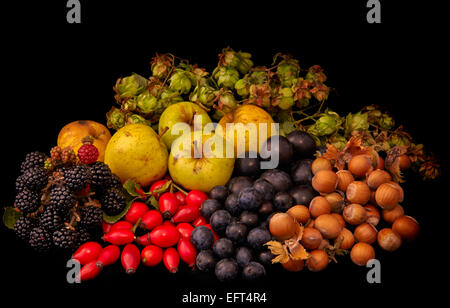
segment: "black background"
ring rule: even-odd
[[[134,72],[149,75],[149,62],[153,54],[169,52],[211,70],[216,65],[218,53],[226,46],[252,53],[256,65],[269,65],[276,52],[291,53],[304,69],[316,63],[321,65],[329,78],[328,85],[335,89],[326,104],[342,114],[359,110],[364,105],[377,104],[387,107],[416,139],[439,156],[446,172],[447,116],[444,110],[446,89],[440,82],[445,63],[437,59],[443,37],[438,7],[411,4],[407,1],[382,1],[382,24],[366,24],[366,0],[341,3],[318,1],[307,4],[302,1],[292,3],[281,1],[202,2],[177,4],[171,2],[139,1],[82,1],[82,24],[66,24],[66,1],[21,3],[4,9],[2,24],[3,55],[2,118],[3,127],[1,156],[2,168],[1,205],[8,206],[14,201],[14,181],[19,171],[19,163],[27,152],[34,150],[47,151],[55,144],[58,131],[67,123],[75,120],[90,119],[105,123],[105,114],[113,102],[112,86],[117,78]],[[169,274],[163,267],[152,269],[141,267],[135,276],[127,276],[119,265],[106,268],[96,280],[78,285],[69,285],[66,281],[65,256],[38,256],[2,225],[1,230],[1,281],[8,286],[1,291],[19,301],[49,302],[52,294],[66,295],[66,302],[85,304],[123,301],[129,305],[148,304],[163,301],[169,305],[181,304],[181,295],[191,291],[198,294],[215,294],[224,297],[226,292],[267,292],[268,304],[326,304],[349,305],[412,303],[427,296],[439,295],[446,283],[438,283],[439,277],[446,278],[445,235],[439,228],[444,225],[447,178],[432,182],[422,182],[417,175],[407,173],[405,208],[407,213],[417,218],[421,225],[421,234],[418,240],[391,254],[376,250],[382,267],[382,284],[369,284],[366,280],[367,269],[352,265],[348,257],[339,259],[339,264],[331,264],[326,271],[318,273],[302,272],[293,274],[274,268],[263,283],[252,285],[242,283],[220,284],[211,276],[191,272],[184,267],[177,275]]]

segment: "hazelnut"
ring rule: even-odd
[[[309,206],[309,210],[311,214],[312,217],[315,218],[321,215],[326,214],[330,214],[331,212],[331,206],[327,199],[325,197],[321,196],[315,196],[311,201]]]
[[[355,176],[359,178],[361,178],[365,177],[367,173],[371,171],[373,169],[372,165],[372,161],[370,157],[366,155],[356,155],[351,158],[348,164],[348,170]]]
[[[354,231],[354,235],[355,239],[359,242],[364,242],[370,244],[374,243],[377,239],[377,232],[376,228],[372,225],[366,222],[365,222],[356,227]]]
[[[399,189],[394,185],[390,183],[382,183],[377,189],[375,195],[376,202],[381,208],[389,210],[389,209],[393,209],[399,202],[401,197]]]
[[[401,246],[402,242],[401,236],[390,228],[383,228],[385,229],[380,230],[377,237],[377,241],[380,247],[385,250],[388,251],[394,251],[396,250]]]
[[[370,189],[375,190],[382,184],[391,181],[392,179],[390,175],[387,171],[378,169],[377,169],[373,171],[372,171],[367,178],[367,185],[368,185]]]
[[[366,183],[365,183],[361,181],[354,181],[348,185],[346,193],[347,200],[352,203],[357,203],[363,205],[367,203],[369,201],[370,197],[370,190]]]
[[[375,258],[375,251],[373,247],[369,244],[363,242],[359,242],[354,245],[350,253],[351,260],[356,264],[360,266],[364,266],[369,262],[367,261],[371,260]]]
[[[382,216],[385,221],[390,224],[394,224],[392,223],[398,218],[404,215],[404,210],[402,206],[398,204],[393,209],[389,210],[382,210]]]
[[[347,190],[347,186],[352,182],[354,181],[354,178],[350,171],[346,170],[340,170],[336,172],[338,179],[337,189],[344,192]]]
[[[337,184],[337,177],[336,173],[330,170],[319,170],[314,176],[312,180],[312,185],[314,189],[320,193],[326,194],[329,193],[333,192],[336,188]]]
[[[366,221],[367,213],[364,207],[358,204],[349,204],[344,208],[343,215],[344,220],[348,223],[352,225],[358,225]]]
[[[312,162],[311,169],[312,173],[315,175],[318,171],[323,170],[332,170],[332,166],[329,160],[323,157],[318,157]]]

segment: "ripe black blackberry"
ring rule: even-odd
[[[47,159],[47,155],[41,152],[35,151],[27,154],[24,161],[21,164],[21,172],[23,173],[27,170],[34,167],[43,167],[44,165],[45,160]]]
[[[54,206],[60,213],[64,214],[68,212],[75,204],[76,200],[72,193],[67,187],[58,185],[59,186],[56,186],[52,187],[50,194],[50,205]]]
[[[75,249],[79,239],[79,233],[77,230],[68,228],[67,227],[63,227],[53,233],[53,243],[56,247],[64,249],[68,249],[72,250]]]
[[[110,187],[120,188],[122,187],[122,183],[120,178],[117,175],[113,174],[112,175],[112,179],[110,185]]]
[[[37,226],[37,222],[36,219],[31,218],[22,216],[22,217],[18,218],[14,225],[14,231],[17,236],[21,239],[27,241],[28,241],[30,237],[30,233],[33,228]]]
[[[116,215],[120,213],[125,207],[126,205],[126,201],[125,196],[121,189],[113,187],[108,189],[103,193],[102,194],[100,200],[102,210],[108,215]]]
[[[64,180],[66,185],[71,191],[76,192],[81,190],[85,188],[90,182],[91,178],[91,174],[89,168],[85,165],[81,164],[69,167],[63,169]]]
[[[79,227],[78,230],[79,235],[77,245],[76,243],[76,247],[79,247],[80,245],[85,243],[91,240],[92,238],[91,233],[87,230],[83,228]]]
[[[60,213],[56,207],[51,205],[49,205],[39,217],[39,223],[41,227],[42,227],[49,232],[53,232],[62,227],[64,222],[60,215]]]
[[[39,191],[41,190],[47,185],[48,181],[48,175],[45,170],[41,167],[34,167],[27,170],[23,173],[23,177],[25,182],[26,187],[27,187],[31,190],[35,191]]]
[[[40,227],[36,227],[31,230],[30,235],[29,242],[30,246],[36,250],[37,251],[42,253],[50,250],[52,246],[52,238],[50,234],[44,229]]]
[[[19,175],[21,176],[18,176],[16,180],[15,185],[16,192],[18,192],[22,190],[26,187],[25,180],[25,179],[24,175]]]
[[[92,229],[101,226],[103,219],[103,212],[99,207],[93,206],[86,206],[88,207],[83,207],[79,209],[79,211],[81,219],[79,223],[81,227],[85,228],[86,229]]]
[[[27,188],[23,188],[22,190],[17,193],[15,200],[15,204],[18,209],[24,214],[27,214],[35,212],[40,206],[41,204],[40,199],[41,195],[36,192],[32,191]]]
[[[96,162],[90,165],[91,177],[91,187],[95,190],[101,189],[103,187],[108,187],[111,185],[112,181],[112,173],[109,167],[105,163],[101,162]]]

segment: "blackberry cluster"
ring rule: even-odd
[[[120,213],[125,207],[126,205],[126,201],[125,196],[121,189],[114,187],[112,187],[108,189],[102,194],[100,201],[101,202],[103,211],[108,215],[116,215]]]
[[[39,218],[39,223],[41,227],[50,232],[52,232],[62,227],[64,222],[58,210],[55,206],[50,205],[49,204]]]
[[[77,230],[66,227],[63,227],[53,233],[52,237],[54,246],[60,248],[62,249],[73,250],[74,250],[79,243],[79,233]]]
[[[52,248],[53,244],[51,234],[44,229],[40,227],[36,227],[31,230],[29,238],[29,243],[32,248],[33,248],[37,251],[42,253],[47,252]]]
[[[21,173],[23,173],[29,169],[33,168],[34,167],[43,167],[46,159],[47,159],[47,155],[41,152],[35,151],[34,152],[28,153],[25,158],[25,159],[21,164]]]
[[[111,185],[113,181],[113,175],[110,169],[105,163],[101,162],[96,162],[90,165],[91,179],[91,187],[94,189],[102,189],[102,188],[111,186]]]
[[[63,213],[68,213],[70,209],[74,207],[76,200],[72,193],[67,187],[63,186],[56,186],[54,187],[53,187],[50,193],[50,205],[56,208],[60,213],[65,214]]]
[[[25,241],[29,240],[31,230],[35,227],[36,227],[38,223],[36,219],[31,218],[27,217],[20,217],[15,223],[14,227],[14,231],[17,236],[21,239]]]
[[[32,213],[38,210],[41,205],[40,200],[40,196],[37,192],[30,190],[27,188],[23,188],[22,190],[17,193],[15,200],[15,204],[16,206],[22,213],[27,214]]]
[[[80,208],[80,213],[81,219],[79,223],[81,227],[82,227],[88,230],[93,229],[101,225],[103,220],[103,212],[101,208],[94,206],[85,206],[87,207]]]
[[[34,167],[25,171],[22,175],[24,183],[26,187],[34,191],[39,191],[41,190],[47,185],[48,181],[48,175],[46,171],[41,167]]]
[[[91,175],[89,167],[80,164],[71,167],[67,167],[63,169],[64,180],[66,187],[70,189],[71,191],[76,192],[81,190],[87,187],[91,180]]]

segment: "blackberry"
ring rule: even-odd
[[[79,228],[78,231],[79,235],[77,245],[76,243],[76,247],[79,247],[80,245],[92,240],[92,237],[89,231],[83,228]]]
[[[27,188],[25,188],[19,192],[16,196],[15,201],[15,203],[17,207],[22,213],[27,214],[35,212],[39,208],[41,204],[40,199],[40,195],[36,192],[32,191]]]
[[[24,172],[23,175],[26,187],[27,187],[31,190],[38,191],[42,190],[47,184],[48,182],[48,175],[42,167],[33,167]]]
[[[125,208],[126,204],[125,196],[120,188],[109,188],[101,195],[100,202],[102,206],[103,211],[108,215],[116,215],[118,214]]]
[[[88,206],[86,207],[80,208],[80,213],[81,219],[79,223],[83,228],[90,229],[100,226],[101,226],[103,219],[103,212],[99,207],[93,206]]]
[[[91,178],[91,174],[89,168],[85,165],[75,165],[75,166],[63,169],[64,178],[66,185],[70,190],[75,192],[81,190],[87,186],[90,182]]]
[[[90,164],[91,178],[91,185],[94,190],[96,190],[103,187],[107,187],[111,186],[113,180],[112,177],[112,173],[110,169],[105,163],[101,162],[96,162],[91,165]]]
[[[42,253],[50,250],[52,246],[52,238],[50,234],[44,229],[40,227],[36,227],[31,230],[30,235],[29,242],[30,246],[36,250],[37,251]]]
[[[31,152],[26,155],[25,159],[21,164],[21,173],[23,173],[27,170],[34,167],[43,167],[45,161],[47,157],[44,153],[36,151],[35,152]]]
[[[112,175],[112,179],[110,184],[110,188],[111,187],[121,188],[123,186],[121,180],[117,175],[113,174]]]
[[[15,185],[16,192],[18,192],[22,190],[26,187],[25,180],[25,179],[24,175],[19,175],[21,176],[18,176],[16,180]]]
[[[62,227],[64,222],[60,215],[60,214],[58,210],[55,206],[49,205],[40,216],[39,219],[39,223],[41,227],[50,232],[53,232],[58,229]]]
[[[79,232],[76,230],[63,227],[53,233],[53,243],[56,247],[64,249],[68,249],[72,250],[72,249],[76,248],[79,238]]]
[[[61,213],[66,213],[75,205],[76,201],[76,200],[72,194],[72,193],[67,187],[63,186],[57,186],[53,187],[50,193],[50,205],[54,206]]]
[[[21,239],[27,241],[29,240],[31,230],[35,227],[37,226],[37,222],[35,219],[22,216],[15,222],[14,227],[14,231],[17,236]]]

